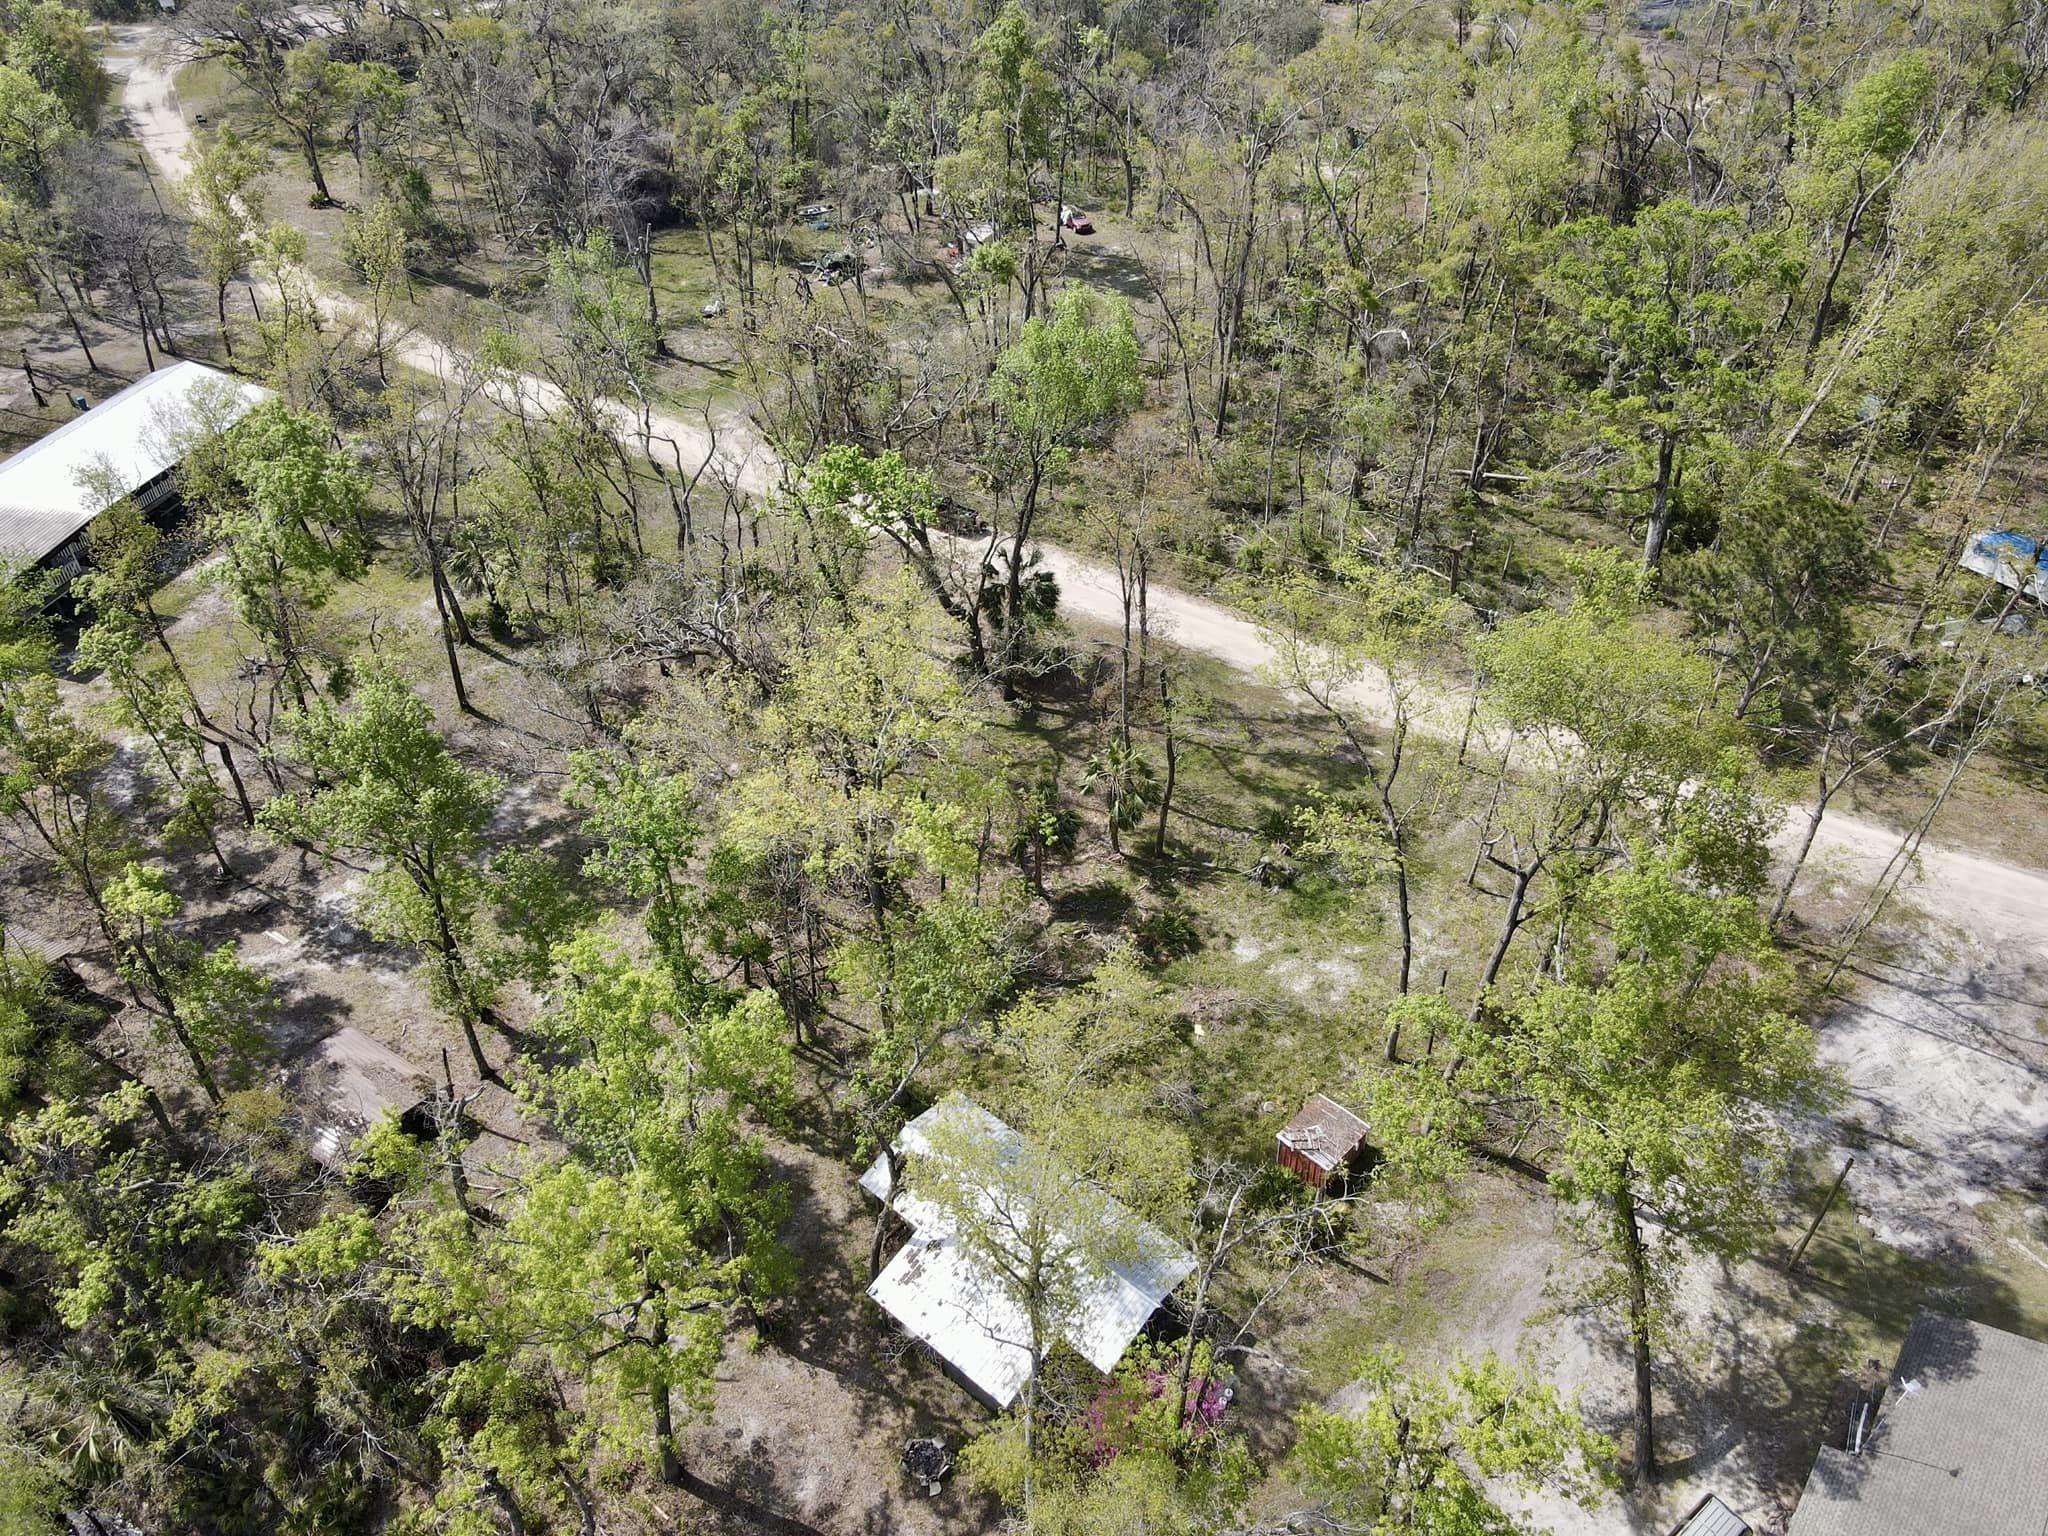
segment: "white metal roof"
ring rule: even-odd
[[[239,419],[271,392],[200,363],[183,361],[149,374],[0,463],[0,562],[36,563],[60,549],[90,523],[108,503],[84,481],[103,464],[121,495],[133,494],[179,462],[185,433],[202,424],[217,426]]]
[[[1014,1401],[1030,1377],[1029,1323],[1025,1315],[992,1278],[950,1239],[918,1233],[896,1255],[867,1292],[908,1333],[933,1348],[998,1408]]]
[[[908,1332],[929,1345],[999,1408],[1012,1403],[1031,1376],[1029,1320],[985,1262],[957,1241],[948,1215],[916,1194],[913,1180],[892,1203],[916,1233],[867,1291]],[[1135,1213],[1103,1193],[1103,1217],[1128,1237],[1128,1252],[1101,1273],[1075,1277],[1080,1300],[1064,1327],[1064,1341],[1103,1372],[1110,1372],[1159,1305],[1193,1269],[1195,1259]],[[1000,1119],[964,1098],[954,1097],[935,1106],[905,1126],[895,1145],[904,1159],[941,1155],[932,1134],[935,1129],[987,1139],[1007,1161],[1022,1156],[1024,1140]],[[888,1200],[891,1193],[887,1158],[879,1158],[859,1182],[876,1199]]]
[[[1672,1536],[1750,1536],[1751,1526],[1716,1495],[1708,1494],[1695,1508],[1692,1515]]]

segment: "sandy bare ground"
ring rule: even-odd
[[[1868,1227],[1886,1243],[1923,1258],[1969,1258],[1985,1237],[1977,1209],[2003,1193],[2039,1200],[2048,1195],[2048,959],[2038,939],[1981,924],[1961,928],[1930,911],[1919,930],[1894,929],[1891,948],[1858,961],[1855,995],[1821,1022],[1822,1054],[1842,1073],[1851,1094],[1833,1140],[1856,1161],[1848,1186]],[[2048,1256],[2034,1253],[2030,1262],[2048,1269]]]

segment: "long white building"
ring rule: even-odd
[[[56,569],[67,582],[84,564],[84,539],[93,520],[118,498],[131,497],[147,511],[156,511],[174,494],[173,473],[196,434],[230,425],[270,395],[267,390],[200,363],[182,361],[149,374],[0,463],[0,567]]]

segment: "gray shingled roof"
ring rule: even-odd
[[[1819,1453],[1788,1536],[2040,1536],[2048,1526],[2048,1345],[1953,1317],[1922,1312],[1908,1334],[1875,1428],[1860,1456],[1828,1448]]]

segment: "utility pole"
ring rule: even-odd
[[[1786,1266],[1788,1276],[1796,1271],[1811,1241],[1838,1197],[1855,1162],[1853,1155],[1846,1160],[1829,1191],[1820,1209],[1813,1219]]]

